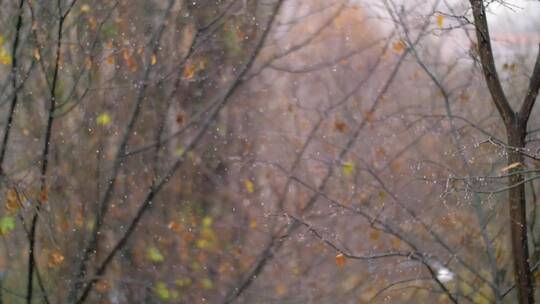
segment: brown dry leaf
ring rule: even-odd
[[[385,149],[383,147],[379,147],[375,149],[375,154],[376,158],[383,159],[387,157],[387,155]]]
[[[84,225],[84,218],[83,211],[81,208],[77,213],[75,217],[75,221],[74,221],[76,226],[80,228],[81,227]]]
[[[366,121],[371,123],[372,122],[375,120],[374,113],[373,111],[364,111],[363,114],[364,118]]]
[[[88,17],[88,23],[91,29],[96,29],[97,25],[97,22],[95,18],[94,17],[90,17],[89,19]]]
[[[9,189],[6,195],[6,199],[5,208],[8,213],[15,213],[19,208],[19,197],[17,191],[14,189]]]
[[[403,247],[403,243],[400,239],[393,237],[395,238],[392,238],[391,242],[392,248],[396,249],[397,250],[401,249]]]
[[[179,113],[178,113],[176,117],[176,121],[179,125],[183,125],[185,121],[185,113],[181,112]]]
[[[85,68],[88,70],[92,68],[93,62],[92,64],[92,59],[90,57],[86,57],[85,60]]]
[[[347,127],[347,126],[344,122],[337,120],[336,120],[334,124],[334,129],[339,132],[342,133],[344,133]]]
[[[183,77],[187,79],[188,80],[190,80],[194,78],[196,71],[196,65],[192,64],[193,63],[188,63],[184,68],[183,73]]]
[[[401,170],[401,166],[402,162],[400,159],[397,159],[393,161],[390,164],[390,169],[395,172]]]
[[[104,293],[109,289],[108,282],[105,280],[100,280],[96,285],[96,291],[99,293]]]
[[[278,296],[282,296],[286,294],[288,290],[286,285],[282,282],[278,282],[275,287],[275,292]]]
[[[237,40],[241,40],[245,39],[246,36],[243,30],[239,27],[237,27],[235,31],[236,37],[239,39]]]
[[[469,101],[470,100],[470,96],[467,93],[463,92],[463,93],[459,95],[459,98],[462,103],[465,103]]]
[[[111,54],[111,55],[107,57],[107,63],[112,65],[113,64],[115,63],[115,58],[114,54]]]
[[[288,104],[287,108],[288,112],[293,112],[294,109],[292,104]]]
[[[40,197],[39,195],[40,203],[42,203],[42,204],[48,201],[48,187],[44,187],[40,192]]]
[[[69,229],[69,223],[67,218],[62,218],[64,219],[61,219],[59,227],[61,231],[65,232],[66,231]]]
[[[346,263],[346,257],[341,253],[340,253],[336,255],[335,258],[336,265],[339,267],[343,267]]]
[[[130,53],[128,49],[124,49],[122,52],[122,56],[127,65],[130,69],[132,71],[136,71],[138,67],[137,68],[137,64],[131,53]]]
[[[58,251],[53,251],[55,252],[52,252],[49,258],[48,265],[50,268],[56,267],[61,264],[64,260],[65,259],[63,255]]]
[[[380,237],[380,232],[376,230],[372,230],[369,235],[370,240],[375,241],[379,239]]]

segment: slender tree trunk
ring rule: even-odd
[[[534,303],[534,288],[533,290],[529,261],[529,257],[527,229],[527,219],[525,189],[524,177],[523,174],[514,174],[510,176],[508,183],[510,187],[509,194],[509,200],[510,224],[515,278],[518,294],[519,303]],[[523,164],[524,160],[523,155],[520,150],[525,147],[526,123],[518,121],[513,125],[507,126],[507,133],[508,145],[511,147],[508,152],[508,166],[516,163]],[[523,170],[523,166],[521,165],[512,169],[511,173]]]

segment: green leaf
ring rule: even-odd
[[[163,262],[165,258],[164,257],[160,251],[155,247],[150,247],[147,252],[147,256],[150,261],[155,263],[159,263]]]
[[[191,285],[192,281],[190,278],[182,278],[175,280],[175,282],[176,286],[181,287],[185,287]]]
[[[155,293],[158,298],[164,301],[166,301],[170,299],[171,297],[171,293],[168,288],[166,284],[163,282],[158,282],[155,287]]]
[[[4,216],[4,217],[0,219],[0,234],[3,235],[4,235],[10,232],[15,229],[16,223],[14,218],[10,216]]]
[[[212,280],[208,278],[204,278],[201,280],[201,284],[203,288],[203,289],[208,290],[212,289],[214,285],[213,284]]]

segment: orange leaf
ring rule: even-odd
[[[395,52],[400,53],[401,53],[405,50],[406,46],[402,39],[393,44],[393,48]]]
[[[187,64],[184,68],[183,73],[183,77],[187,79],[188,80],[190,80],[194,78],[196,71],[196,66],[193,64]]]
[[[346,261],[346,257],[341,253],[340,253],[335,256],[335,261],[337,266],[342,267],[345,265]]]
[[[169,229],[174,231],[178,233],[179,232],[181,231],[181,225],[174,221],[170,221],[172,222],[169,222],[168,227]]]

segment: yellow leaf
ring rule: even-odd
[[[346,257],[341,253],[340,253],[335,256],[335,261],[337,266],[342,267],[345,265],[346,261]]]
[[[254,186],[253,182],[249,181],[251,180],[246,179],[244,182],[245,187],[247,192],[249,193],[253,193],[254,191]]]
[[[103,126],[109,125],[112,121],[112,120],[111,116],[107,113],[106,112],[101,114],[97,117],[96,122],[97,124]]]
[[[202,222],[202,226],[206,228],[208,228],[212,226],[213,222],[213,221],[212,217],[207,216],[203,218]]]
[[[89,10],[91,10],[89,5],[87,4],[83,4],[85,5],[82,5],[80,10],[81,10],[82,13],[87,13],[91,11]]]
[[[355,171],[355,166],[354,162],[350,161],[346,161],[348,162],[344,162],[342,168],[343,174],[346,176],[351,176]]]
[[[444,23],[444,16],[442,14],[438,14],[436,18],[437,26],[441,29],[443,27]]]
[[[34,57],[38,62],[41,58],[40,52],[38,48],[35,48],[34,51]]]
[[[156,54],[152,54],[151,59],[151,65],[155,65],[157,62],[157,58]]]
[[[0,50],[0,64],[9,65],[12,63],[12,57],[10,56],[5,48],[1,47]]]
[[[504,167],[499,171],[504,172],[505,172],[518,167],[522,165],[521,164],[520,162],[516,162],[514,163],[513,163],[505,167]]]

